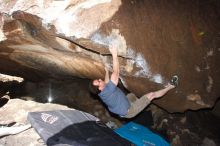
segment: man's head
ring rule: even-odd
[[[90,84],[90,88],[89,86],[91,92],[94,94],[96,94],[100,93],[100,89],[101,89],[105,86],[105,82],[101,79],[97,79],[93,80]]]
[[[94,79],[92,83],[93,85],[93,86],[97,87],[99,90],[103,88],[105,84],[105,82],[101,79],[95,79],[95,81]]]

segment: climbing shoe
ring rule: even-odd
[[[178,77],[179,76],[176,75],[172,76],[172,77],[170,81],[170,84],[176,87],[178,86]]]

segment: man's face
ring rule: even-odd
[[[105,82],[101,79],[95,79],[97,80],[93,80],[93,85],[96,86],[101,87],[99,86],[104,86]]]

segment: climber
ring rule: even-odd
[[[93,91],[98,91],[97,93],[101,99],[108,107],[109,111],[118,115],[121,117],[126,118],[130,118],[134,117],[139,113],[147,106],[149,105],[152,100],[161,97],[167,93],[170,90],[176,87],[178,83],[178,76],[173,76],[170,83],[163,89],[153,92],[148,93],[144,95],[140,98],[137,98],[133,93],[129,93],[127,96],[117,87],[119,80],[119,64],[117,52],[116,46],[115,48],[112,44],[109,49],[112,55],[113,61],[113,72],[112,72],[110,80],[109,79],[109,74],[107,68],[105,68],[106,73],[105,76],[105,80],[100,79],[96,79],[92,81],[92,87],[91,85]]]

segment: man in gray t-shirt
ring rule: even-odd
[[[161,97],[166,94],[169,90],[174,89],[177,84],[178,80],[178,76],[173,76],[171,80],[173,84],[169,84],[163,89],[153,92],[148,93],[144,95],[140,98],[138,98],[132,93],[128,94],[127,96],[117,87],[119,79],[119,63],[118,58],[117,51],[116,47],[112,46],[110,46],[110,51],[112,55],[113,61],[113,72],[112,72],[110,80],[109,81],[109,77],[108,70],[105,68],[106,71],[105,80],[99,79],[93,80],[92,84],[95,87],[100,91],[99,96],[104,103],[108,106],[109,111],[118,115],[122,117],[129,118],[131,118],[135,116],[143,110],[153,99]]]

